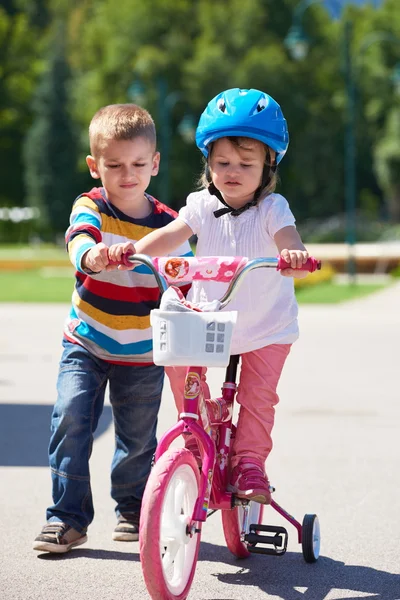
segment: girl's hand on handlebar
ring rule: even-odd
[[[281,275],[288,277],[292,277],[300,279],[304,278],[308,275],[309,271],[307,270],[301,270],[302,265],[306,263],[309,257],[308,251],[298,250],[293,250],[283,249],[280,254],[283,259],[289,264],[290,262],[291,268],[285,268],[280,270]]]
[[[109,265],[106,268],[107,271],[116,270],[114,269],[123,270],[132,270],[133,266],[132,264],[127,265],[123,263],[123,256],[126,255],[135,254],[135,245],[131,242],[126,242],[124,243],[114,244],[109,247],[108,252]]]

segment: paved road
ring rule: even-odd
[[[320,517],[323,539],[321,560],[315,565],[304,564],[293,528],[289,525],[289,550],[283,558],[256,556],[242,562],[233,558],[225,547],[218,513],[205,526],[195,581],[189,598],[195,600],[259,600],[331,600],[369,597],[381,600],[400,600],[400,444],[400,393],[399,389],[400,285],[365,299],[335,307],[317,306],[301,307],[301,339],[295,344],[280,384],[281,398],[274,435],[275,447],[269,461],[268,473],[277,490],[275,499],[300,520],[306,512],[316,512]],[[141,574],[137,543],[118,543],[110,540],[114,522],[113,505],[109,495],[109,470],[113,446],[110,406],[105,409],[96,441],[91,465],[96,516],[89,533],[89,543],[61,558],[31,551],[32,540],[43,525],[45,508],[50,500],[50,478],[46,463],[49,421],[60,350],[60,329],[67,307],[58,305],[4,305],[0,305],[0,487],[1,493],[0,600],[89,600],[140,600],[148,598]],[[166,385],[159,429],[164,431],[175,419],[171,394]],[[217,394],[222,369],[211,372],[212,389]],[[269,508],[263,522],[285,524]]]

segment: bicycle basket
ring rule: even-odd
[[[229,364],[231,339],[234,325],[237,318],[237,311],[217,312],[178,312],[155,309],[151,311],[150,318],[153,331],[153,360],[156,365],[169,366],[190,366],[225,367]]]

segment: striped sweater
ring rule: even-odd
[[[83,253],[101,241],[107,246],[128,241],[136,242],[155,229],[162,227],[175,219],[178,214],[149,195],[147,196],[153,207],[152,213],[143,219],[135,219],[127,216],[110,203],[107,199],[104,188],[93,188],[91,191],[80,196],[74,202],[70,218],[70,224],[65,237],[70,259],[76,270],[76,281],[72,299],[72,306],[64,327],[64,337],[70,341],[82,345],[95,356],[107,361],[120,364],[152,364],[152,334],[150,324],[150,311],[158,306],[159,290],[153,275],[145,265],[137,266],[133,271],[103,271],[99,273],[88,274],[83,271],[81,264]],[[185,242],[180,248],[175,249],[174,256],[192,256],[189,243]]]

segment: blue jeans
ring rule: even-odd
[[[54,505],[47,509],[47,520],[62,521],[79,531],[84,531],[94,518],[94,511],[89,472],[89,460],[92,452],[93,436],[103,409],[105,390],[108,382],[115,427],[115,451],[111,468],[111,496],[116,501],[116,516],[139,512],[146,482],[150,471],[152,458],[156,447],[156,429],[164,376],[164,368],[157,366],[129,366],[115,365],[97,358],[81,346],[63,340],[64,351],[61,359],[57,384],[57,399],[52,415],[49,457],[52,479],[52,492]]]

